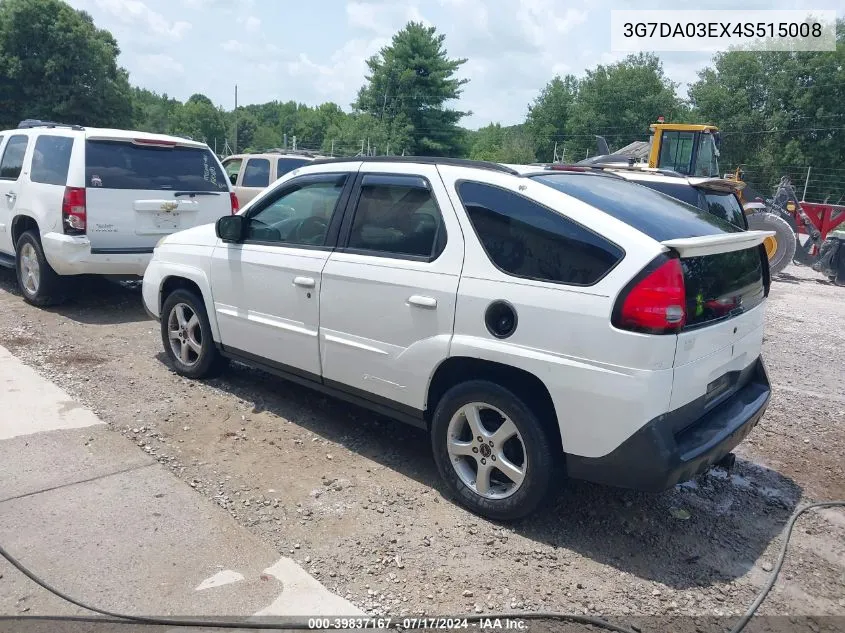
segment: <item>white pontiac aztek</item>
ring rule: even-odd
[[[233,359],[429,430],[438,469],[454,497],[471,510],[494,519],[513,519],[530,513],[565,476],[649,491],[660,491],[703,472],[729,454],[760,420],[770,400],[770,384],[760,355],[770,274],[761,244],[768,232],[745,231],[701,210],[610,173],[585,167],[516,169],[498,164],[440,158],[379,158],[318,160],[285,175],[236,214],[161,239],[143,278],[143,299],[148,312],[160,321],[164,347],[177,373],[196,378],[207,377]]]

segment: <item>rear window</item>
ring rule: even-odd
[[[707,192],[704,196],[708,211],[712,214],[737,226],[743,228],[747,228],[745,217],[742,207],[736,197],[733,193]]]
[[[208,148],[143,146],[121,141],[90,141],[86,141],[86,183],[88,187],[112,189],[199,191],[219,192],[228,191],[227,181],[214,155]]]
[[[686,183],[680,182],[662,182],[643,180],[635,180],[636,183],[662,193],[670,196],[697,208],[703,208],[704,205],[703,196],[699,190]]]
[[[41,135],[36,140],[33,157],[31,175],[31,181],[39,183],[64,186],[67,181],[70,160],[74,139],[69,137],[46,135]]]
[[[298,158],[279,158],[277,165],[277,179],[289,172],[310,162],[309,160]]]
[[[589,204],[622,221],[658,241],[742,231],[743,230],[707,212],[641,185],[616,177],[572,172],[533,176],[535,180]]]
[[[765,296],[762,260],[759,248],[755,247],[750,249],[700,257],[684,258],[681,261],[684,271],[686,294],[686,327],[695,327],[744,312],[760,304]]]

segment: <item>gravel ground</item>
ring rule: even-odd
[[[770,299],[765,356],[775,389],[769,413],[739,449],[736,468],[730,473],[718,470],[660,495],[647,495],[576,482],[561,482],[559,495],[541,514],[515,524],[501,525],[471,515],[443,497],[425,433],[236,364],[221,378],[201,383],[180,378],[166,364],[156,323],[144,316],[139,291],[100,280],[84,281],[77,300],[54,309],[38,310],[21,301],[12,272],[0,269],[0,343],[96,411],[107,423],[172,469],[174,473],[281,552],[292,556],[327,586],[372,613],[394,615],[494,611],[556,611],[611,616],[735,615],[743,612],[765,581],[777,554],[784,524],[799,502],[845,498],[845,288],[834,287],[807,269],[792,267],[774,282]],[[801,518],[781,580],[760,612],[770,614],[845,615],[845,512],[833,510]]]

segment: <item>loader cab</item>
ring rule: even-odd
[[[718,162],[720,140],[718,128],[708,125],[676,124],[657,123],[651,126],[651,135],[649,167],[671,170],[690,177],[711,177],[718,178],[720,174]]]

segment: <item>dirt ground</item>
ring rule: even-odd
[[[425,433],[236,364],[220,379],[200,383],[180,378],[166,364],[156,323],[146,318],[138,290],[99,280],[85,282],[75,301],[51,310],[29,307],[19,296],[12,272],[0,269],[0,343],[93,409],[112,427],[158,458],[198,492],[224,508],[266,542],[292,556],[324,584],[371,613],[393,615],[509,611],[551,611],[610,616],[736,615],[743,612],[765,581],[778,553],[783,526],[798,503],[845,497],[845,290],[831,285],[808,269],[792,267],[772,285],[764,353],[775,391],[766,418],[739,448],[736,468],[730,473],[718,470],[658,496],[562,480],[555,500],[540,514],[516,524],[498,525],[470,514],[444,498]],[[829,510],[801,518],[779,583],[759,612],[766,614],[845,615],[845,511]]]

